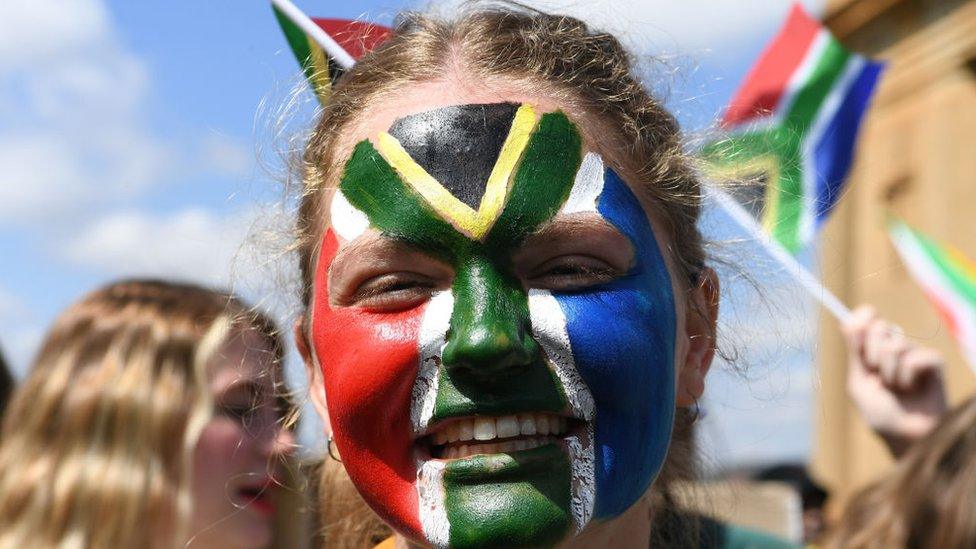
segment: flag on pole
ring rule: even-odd
[[[727,107],[721,122],[729,137],[706,146],[703,152],[714,171],[722,177],[758,179],[764,183],[761,193],[751,197],[755,202],[747,205],[760,219],[764,229],[789,251],[795,252],[811,241],[837,200],[852,162],[853,148],[861,120],[884,65],[849,52],[798,4],[794,4],[784,25],[753,67]]]
[[[287,0],[273,0],[272,7],[283,32],[305,75],[320,101],[324,104],[330,95],[332,86],[340,75],[351,67],[355,61],[387,39],[392,33],[391,28],[371,23],[341,19],[309,18]]]
[[[956,248],[938,243],[929,237],[913,229],[903,222],[895,220],[890,223],[889,234],[904,263],[923,291],[945,320],[971,367],[976,370],[976,262],[966,257]]]

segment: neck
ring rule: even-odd
[[[649,546],[652,524],[652,512],[649,498],[645,497],[630,507],[625,513],[608,521],[592,522],[579,534],[560,545],[560,549],[578,549],[594,547],[611,547],[623,549],[645,549]]]

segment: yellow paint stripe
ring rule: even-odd
[[[486,235],[500,215],[511,187],[513,175],[525,149],[537,124],[536,114],[530,105],[523,104],[517,111],[513,119],[511,127],[487,182],[485,194],[479,206],[478,215],[479,224],[477,231],[479,239]]]
[[[508,134],[486,184],[486,190],[477,211],[458,199],[413,159],[396,138],[384,131],[378,137],[377,148],[380,153],[410,186],[416,190],[437,212],[460,232],[473,240],[481,240],[486,236],[503,210],[511,187],[513,175],[537,124],[536,114],[530,105],[522,105],[515,114]]]
[[[421,166],[414,161],[396,138],[384,131],[378,137],[377,149],[380,153],[410,186],[414,188],[441,215],[450,222],[461,232],[470,238],[476,239],[477,217],[477,212],[455,197]]]

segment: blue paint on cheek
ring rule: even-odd
[[[666,455],[673,423],[675,403],[674,379],[675,309],[669,273],[647,217],[633,193],[612,170],[606,169],[604,189],[598,204],[599,213],[628,237],[635,247],[635,263],[630,274],[603,286],[581,292],[555,294],[567,318],[567,328],[577,368],[591,391],[595,401],[596,487],[595,518],[618,516],[640,498],[658,473]]]

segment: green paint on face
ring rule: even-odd
[[[482,242],[469,239],[444,220],[413,188],[406,184],[367,140],[358,144],[346,166],[341,189],[350,203],[365,213],[373,226],[392,238],[405,241],[449,262],[456,269],[453,285],[454,307],[442,357],[433,420],[470,415],[495,416],[531,411],[563,411],[568,404],[555,375],[532,336],[527,292],[511,269],[511,255],[527,236],[555,215],[569,194],[582,158],[582,140],[577,129],[562,112],[543,114],[518,163],[504,209]],[[450,525],[452,547],[548,546],[567,536],[571,527],[569,458],[563,449],[553,445],[517,453],[517,458],[504,454],[449,461],[445,474],[446,507]]]
[[[395,171],[383,158],[370,142],[364,140],[357,144],[345,167],[340,189],[350,203],[366,214],[372,226],[392,238],[404,241],[427,251],[440,258],[453,262],[471,246],[472,242],[437,215],[425,201],[402,181]]]
[[[571,519],[563,502],[568,502],[570,497],[571,471],[569,459],[565,452],[553,444],[520,453],[518,458],[504,454],[484,455],[449,462],[445,470],[444,480],[447,512],[450,525],[450,540],[453,547],[475,548],[486,547],[542,547],[556,545],[571,527]],[[525,474],[536,469],[540,474]]]
[[[569,119],[560,111],[543,115],[516,171],[512,188],[505,208],[488,236],[487,243],[496,255],[507,256],[514,247],[546,221],[555,215],[570,193],[575,175],[582,161],[582,141],[579,132]]]
[[[453,287],[454,309],[450,321],[450,333],[442,357],[443,364],[435,406],[434,417],[450,417],[466,415],[502,415],[525,411],[562,411],[565,407],[565,399],[551,369],[546,365],[538,344],[532,337],[527,296],[519,281],[480,254],[472,254],[459,266]]]

